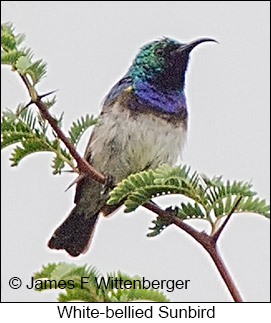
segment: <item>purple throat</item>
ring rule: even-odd
[[[144,81],[138,81],[134,87],[136,94],[141,104],[147,104],[153,108],[159,111],[169,113],[179,113],[186,109],[186,99],[183,91],[173,91],[163,92],[157,89],[152,85],[148,82]]]

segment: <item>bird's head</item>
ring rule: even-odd
[[[163,91],[178,90],[182,90],[184,86],[185,74],[188,65],[189,55],[193,48],[194,48],[201,43],[209,41],[215,41],[214,39],[206,38],[199,39],[186,44],[180,43],[172,39],[166,38],[162,38],[164,39],[152,42],[143,46],[133,62],[133,63],[129,70],[128,74],[134,78],[134,80],[147,81],[158,89]]]

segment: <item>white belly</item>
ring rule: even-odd
[[[172,125],[165,120],[157,116],[148,114],[139,114],[133,117],[129,110],[118,109],[117,102],[112,109],[102,115],[99,124],[95,126],[92,139],[88,151],[91,155],[91,161],[94,167],[105,174],[112,174],[115,178],[116,182],[118,182],[132,173],[138,172],[148,168],[155,168],[164,163],[175,164],[182,151],[186,138],[186,131],[185,126],[181,123],[178,125]]]

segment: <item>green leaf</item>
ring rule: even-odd
[[[53,169],[53,173],[54,175],[59,174],[61,174],[62,169],[65,167],[65,163],[64,160],[57,155],[53,158],[53,160],[52,165],[51,165]]]
[[[16,47],[17,43],[16,38],[13,33],[14,29],[13,30],[13,25],[10,23],[4,23],[6,24],[1,24],[1,46],[5,51],[9,50],[13,50],[17,48]]]
[[[13,27],[11,23],[1,24],[1,64],[6,64],[10,65],[21,75],[29,75],[28,80],[32,79],[31,86],[35,86],[46,73],[46,64],[41,59],[34,62],[32,62],[33,55],[30,49],[26,48],[19,48],[19,46],[25,38],[24,35],[20,34],[16,35]]]
[[[50,263],[45,266],[42,266],[42,270],[40,272],[34,273],[33,278],[35,279],[33,280],[44,278],[51,277],[52,272],[54,271],[59,264],[54,263]]]
[[[46,73],[46,68],[47,64],[40,59],[33,63],[29,65],[28,66],[25,70],[25,74],[26,73],[31,77],[33,86],[34,85],[36,85]]]
[[[257,213],[269,218],[270,218],[270,205],[267,205],[266,201],[264,199],[260,199],[257,197],[248,196],[248,197],[243,198],[241,202],[237,207],[235,212],[246,212]]]
[[[28,155],[33,153],[35,152],[48,151],[52,151],[50,144],[45,141],[40,136],[40,140],[38,140],[38,135],[37,138],[30,139],[21,141],[22,147],[19,146],[15,147],[10,159],[12,162],[11,166],[17,166],[22,159]]]
[[[147,202],[154,197],[161,195],[172,194],[182,194],[200,201],[200,197],[198,193],[199,188],[198,186],[199,176],[194,172],[190,178],[189,175],[189,169],[187,166],[179,167],[171,167],[168,165],[163,165],[154,170],[150,170],[131,175],[126,179],[119,183],[110,194],[110,198],[107,203],[107,204],[111,205],[120,203],[123,199],[126,207],[125,212],[130,212],[135,210],[139,206]]]
[[[144,171],[130,176],[119,183],[110,194],[107,204],[111,205],[118,204],[122,202],[126,207],[124,211],[129,212],[136,210],[141,205],[160,195],[173,194],[179,194],[187,197],[193,201],[181,202],[176,215],[182,219],[199,218],[203,218],[213,223],[217,219],[230,213],[237,200],[242,196],[242,200],[235,212],[254,212],[265,216],[269,216],[270,209],[264,200],[253,199],[255,193],[252,189],[251,183],[240,181],[235,181],[231,183],[230,181],[223,182],[222,177],[209,178],[205,175],[200,175],[196,172],[191,172],[189,167],[185,166],[179,167],[171,167],[168,165],[162,165],[156,169]],[[154,236],[160,233],[171,222],[162,219],[158,217],[153,223],[155,224],[148,236]],[[211,212],[217,218],[213,221],[210,216]]]
[[[21,57],[25,57],[25,53],[22,51],[15,50],[11,50],[8,52],[1,51],[1,64],[5,64],[15,66],[17,62]]]
[[[151,200],[152,198],[157,197],[162,195],[175,194],[183,194],[184,191],[182,187],[178,187],[173,185],[149,185],[149,186],[142,188],[138,188],[134,191],[129,194],[124,203],[125,207],[127,208],[123,211],[127,213],[133,211],[141,205]]]
[[[212,186],[208,186],[205,191],[204,198],[206,208],[208,212],[214,211],[215,216],[218,217],[225,215],[229,213],[234,204],[232,201],[232,197],[237,196],[247,197],[251,197],[255,195],[255,192],[251,190],[252,186],[251,183],[240,181],[235,181],[231,184],[230,181],[226,181],[226,184],[213,182]]]
[[[59,147],[57,149],[58,153],[53,159],[52,165],[51,165],[53,169],[53,173],[54,175],[63,173],[62,172],[62,170],[65,166],[65,163],[68,161],[72,163],[73,159],[71,155],[69,154],[67,150]]]
[[[147,187],[151,185],[154,185],[154,179],[155,179],[153,170],[147,170],[149,171],[145,171],[135,174],[131,175],[126,179],[122,181],[111,191],[109,196],[110,196],[109,200],[107,202],[108,205],[112,205],[120,203],[121,201],[125,199],[131,194],[137,191],[137,188]]]
[[[48,123],[39,113],[34,113],[29,107],[25,109],[25,105],[19,105],[15,113],[10,110],[6,110],[3,114],[1,122],[2,137],[1,138],[1,147],[2,149],[13,144],[20,143],[20,145],[16,147],[12,153],[11,158],[12,163],[11,166],[17,166],[22,159],[30,154],[43,151],[56,153],[52,164],[53,170],[53,174],[60,174],[67,162],[73,168],[73,159],[66,149],[61,148],[61,141],[57,138],[52,140],[46,135]]]
[[[152,231],[147,234],[147,237],[154,237],[161,233],[169,224],[168,220],[166,220],[163,218],[159,216],[157,218],[152,221],[152,223],[155,225],[151,227],[148,229]]]
[[[32,131],[32,130],[29,125],[25,123],[20,120],[13,119],[13,116],[9,118],[8,119],[5,115],[2,117],[1,124],[1,130],[2,134],[1,141],[1,147],[2,149],[6,147],[15,143],[20,142],[27,139],[32,139],[35,134]]]
[[[198,203],[191,203],[187,202],[189,203],[181,203],[181,207],[179,207],[178,213],[178,217],[183,218],[181,219],[192,218],[206,218],[206,214],[202,209]]]
[[[53,97],[53,98],[49,100],[50,99],[43,100],[43,104],[45,105],[47,109],[50,109],[56,102],[56,96]],[[63,117],[64,112],[62,112],[61,116]]]
[[[20,56],[15,65],[17,69],[20,74],[25,74],[26,70],[30,65],[31,67],[31,63],[29,58],[25,56]]]
[[[70,140],[72,144],[76,147],[81,137],[86,130],[91,126],[96,124],[98,119],[91,115],[90,117],[88,114],[84,117],[82,117],[73,123],[69,131]]]
[[[141,278],[137,276],[132,277],[120,272],[107,274],[106,276],[101,276],[94,267],[89,267],[85,265],[81,266],[64,263],[57,264],[50,264],[43,266],[42,271],[34,274],[34,280],[41,279],[53,280],[57,282],[62,281],[67,282],[67,286],[64,293],[59,293],[58,301],[63,302],[74,301],[97,302],[126,302],[136,300],[147,300],[161,302],[168,301],[168,299],[159,291],[152,289],[144,289],[140,283]],[[98,289],[97,281],[102,280],[100,279],[107,281],[109,278],[118,283],[114,286],[108,286],[108,289],[102,283]],[[133,283],[131,288],[124,288],[123,283],[121,285],[121,281],[129,281]],[[50,283],[44,283],[41,288],[37,289],[37,291],[42,291],[46,289],[50,289]],[[69,288],[69,282],[73,282],[73,288]],[[81,284],[82,278],[83,277],[84,284]]]
[[[59,263],[55,268],[50,274],[50,278],[54,279],[55,280],[61,280],[64,276],[69,274],[72,270],[76,268],[76,265],[74,264],[70,264],[63,262],[64,263]]]

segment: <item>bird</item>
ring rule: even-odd
[[[185,77],[191,51],[200,44],[206,42],[217,42],[211,38],[201,38],[187,43],[183,43],[167,37],[145,44],[136,56],[127,72],[112,88],[104,99],[98,121],[93,130],[86,148],[84,158],[97,170],[106,176],[109,182],[119,183],[131,174],[150,169],[154,169],[163,164],[174,165],[182,153],[186,139],[188,120],[188,112],[185,93]],[[71,256],[76,257],[86,252],[89,248],[95,227],[100,214],[107,216],[113,213],[120,205],[109,207],[106,203],[109,197],[110,185],[104,185],[94,180],[90,174],[82,177],[76,184],[75,206],[61,225],[56,229],[48,243],[49,248],[59,250],[63,249]]]

